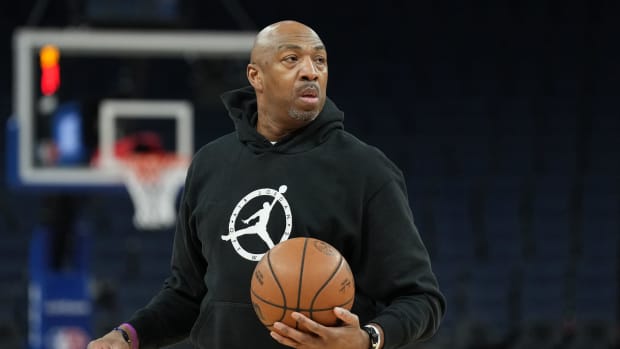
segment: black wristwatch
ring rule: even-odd
[[[380,333],[377,327],[373,325],[365,325],[361,328],[368,333],[370,340],[369,345],[369,349],[378,349],[380,346],[381,341],[380,334]]]

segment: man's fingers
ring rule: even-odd
[[[351,312],[344,308],[339,307],[335,307],[334,310],[335,315],[346,324],[351,326],[358,327],[359,327],[359,319],[357,315]]]
[[[281,344],[294,348],[295,348],[300,344],[287,337],[285,337],[281,335],[275,331],[271,331],[270,333],[271,337]]]
[[[291,316],[297,321],[298,327],[316,335],[321,335],[324,329],[324,326],[310,319],[301,313],[293,312]]]
[[[285,345],[296,347],[302,343],[307,343],[312,339],[312,335],[290,327],[280,322],[276,322],[273,327],[275,333],[291,341],[292,342]]]
[[[107,337],[111,334],[105,336],[92,341],[88,344],[87,349],[130,349],[130,345],[122,340]]]
[[[112,344],[103,340],[99,339],[98,340],[92,341],[88,344],[87,349],[111,349],[122,348],[119,346],[115,346]]]

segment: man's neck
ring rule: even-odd
[[[257,132],[264,136],[268,140],[272,142],[277,142],[288,135],[292,133],[298,129],[303,127],[308,123],[305,123],[291,119],[291,125],[283,125],[280,123],[274,122],[274,119],[259,113],[256,126]]]

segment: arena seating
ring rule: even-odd
[[[617,42],[617,19],[590,5],[587,11],[570,1],[559,8],[534,2],[517,10],[490,2],[485,13],[478,13],[470,6],[453,7],[414,1],[397,1],[394,8],[377,4],[361,15],[368,28],[386,27],[394,32],[388,35],[377,30],[360,39],[341,29],[341,18],[318,15],[331,54],[329,96],[345,111],[345,128],[383,151],[404,171],[415,221],[431,255],[434,271],[448,302],[448,311],[439,332],[432,340],[413,347],[431,349],[550,348],[589,349],[620,348],[620,117],[617,106],[619,50],[603,45]],[[93,293],[96,302],[95,329],[99,335],[146,303],[166,277],[173,231],[140,232],[131,227],[133,208],[128,196],[121,193],[88,200],[83,207],[84,217],[94,227],[92,263]],[[0,186],[0,229],[2,233],[0,282],[0,348],[18,348],[26,336],[27,246],[41,199],[40,195],[17,193]],[[233,128],[221,108],[209,111],[210,120],[196,120],[197,147]],[[10,115],[10,91],[0,91],[0,116]],[[183,342],[173,348],[190,348]]]

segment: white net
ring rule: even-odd
[[[188,160],[177,155],[161,154],[135,154],[118,159],[118,166],[123,175],[123,180],[134,205],[134,213],[133,222],[137,229],[148,230],[164,229],[174,226],[176,218],[176,209],[175,204],[179,189],[183,186],[188,166]]]

